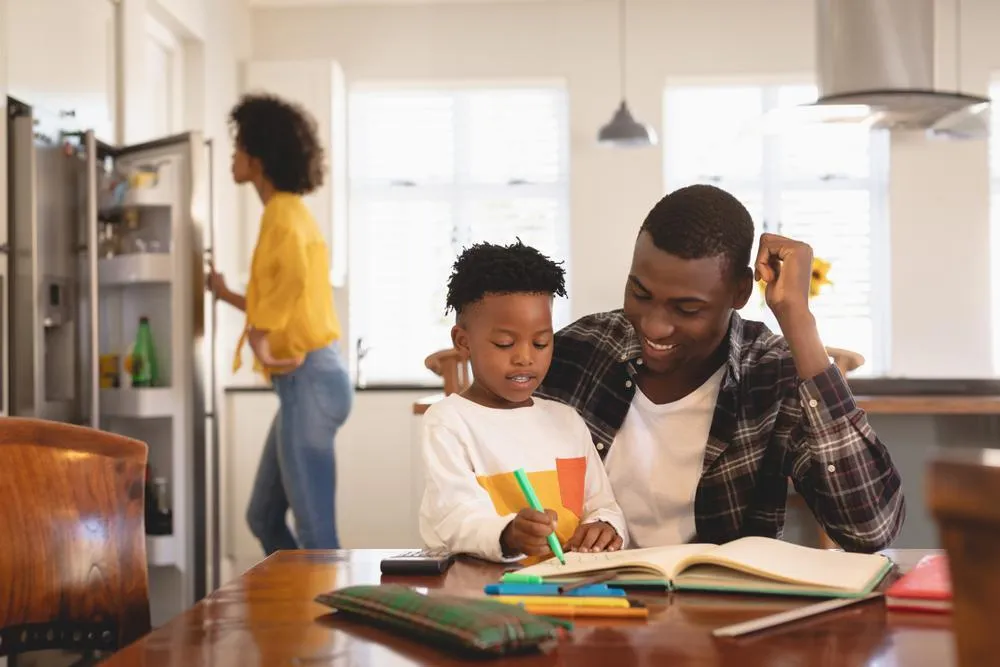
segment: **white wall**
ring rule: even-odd
[[[596,130],[609,118],[618,100],[617,3],[611,0],[569,2],[259,8],[252,11],[252,52],[255,59],[331,58],[342,63],[348,82],[382,80],[565,78],[570,94],[573,309],[576,316],[618,306],[635,233],[645,213],[663,193],[660,150],[610,152],[595,145]],[[920,137],[898,136],[893,139],[891,263],[891,355],[888,374],[929,377],[992,375],[991,358],[986,143],[932,144]],[[628,102],[639,119],[659,126],[663,87],[671,78],[808,75],[815,69],[813,0],[630,0],[628,30]],[[1000,70],[1000,52],[991,47],[1000,23],[1000,6],[987,0],[962,1],[962,84],[964,89],[985,93],[991,70]],[[939,244],[924,243],[944,229],[950,230],[951,250],[942,255]],[[944,57],[950,44],[941,40],[941,72],[952,64]],[[347,314],[346,294],[338,293],[340,311]],[[945,274],[928,270],[945,265]]]

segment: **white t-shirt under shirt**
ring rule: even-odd
[[[632,547],[644,547],[680,544],[688,541],[695,535],[694,498],[701,475],[707,442],[725,368],[723,365],[700,387],[690,394],[674,402],[656,405],[637,388],[630,408],[606,458],[605,463],[614,493],[625,516]]]
[[[493,560],[504,560],[499,542],[501,532],[520,510],[529,506],[512,472],[524,467],[543,507],[557,511],[556,535],[565,544],[579,524],[602,520],[612,525],[628,545],[625,522],[587,426],[572,407],[535,397],[531,406],[511,409],[488,408],[452,393],[428,409],[422,419],[422,449],[426,483],[419,516],[420,533],[426,546],[473,554]]]

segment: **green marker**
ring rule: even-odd
[[[524,495],[532,509],[539,512],[545,512],[524,470],[525,469],[518,469],[514,471],[514,475]],[[566,563],[565,557],[554,531],[548,535],[547,540],[551,550],[562,564]]]
[[[516,572],[507,572],[502,575],[502,582],[507,583],[536,584],[541,584],[545,582],[540,575],[523,574]]]

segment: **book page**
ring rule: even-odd
[[[862,591],[886,564],[886,558],[877,555],[841,552],[812,548],[764,537],[746,537],[731,542],[701,554],[693,555],[680,564],[680,568],[700,564],[714,564],[728,567],[775,580],[816,587],[853,591]]]
[[[844,589],[819,586],[804,586],[803,584],[778,581],[773,578],[761,576],[730,568],[716,565],[693,565],[684,569],[675,579],[678,588],[699,590],[720,588],[727,591],[762,592],[793,594],[799,593],[805,590],[828,593],[832,595],[847,593]]]
[[[630,549],[614,552],[587,553],[569,552],[565,554],[566,564],[561,564],[556,557],[523,569],[519,573],[537,575],[544,577],[557,577],[575,574],[592,573],[611,569],[640,568],[653,571],[665,579],[671,579],[674,575],[678,565],[692,555],[705,552],[716,547],[709,544],[685,544],[667,547],[656,547],[637,549]]]

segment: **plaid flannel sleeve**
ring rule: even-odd
[[[865,411],[858,407],[844,377],[835,365],[830,365],[825,371],[809,380],[797,383],[797,394],[788,410],[798,413],[798,424],[790,431],[788,445],[791,456],[791,477],[796,488],[806,501],[831,538],[848,551],[873,552],[887,547],[898,534],[905,518],[905,503],[899,476],[887,450],[869,423]]]

